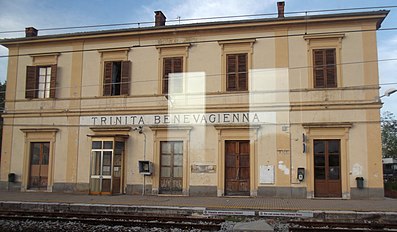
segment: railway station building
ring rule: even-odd
[[[389,11],[374,11],[285,17],[284,2],[279,2],[278,15],[273,18],[262,18],[182,24],[166,22],[166,16],[160,11],[155,11],[155,26],[62,34],[42,35],[33,27],[26,28],[26,37],[0,40],[0,44],[9,49],[9,57],[1,161],[0,189],[10,191],[79,192],[90,194],[166,194],[186,196],[257,196],[299,198],[339,198],[346,199],[383,197],[383,181],[381,147],[379,86],[376,33]]]

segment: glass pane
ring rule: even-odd
[[[162,142],[161,145],[161,153],[163,153],[170,154],[171,152],[171,144],[167,142]]]
[[[51,67],[47,67],[47,75],[51,75]]]
[[[43,97],[48,98],[49,98],[50,92],[48,88],[45,92],[45,96]]]
[[[183,142],[175,142],[174,145],[174,154],[182,154],[183,152]]]
[[[315,179],[320,180],[324,180],[325,178],[325,168],[323,167],[315,167]]]
[[[42,164],[44,165],[48,165],[49,163],[49,145],[51,144],[47,143],[43,143],[43,153]]]
[[[46,83],[49,84],[50,84],[51,78],[50,74],[49,76],[48,74],[46,77]]]
[[[93,192],[100,192],[100,179],[97,179],[91,178],[90,185],[90,191]]]
[[[173,175],[174,173],[173,177],[182,177],[183,175],[183,171],[182,167],[174,167],[174,171]]]
[[[100,166],[101,158],[101,152],[99,151],[96,151],[92,152],[92,158],[91,171],[91,175],[100,175],[100,170],[101,164]]]
[[[161,155],[161,166],[170,166],[171,164],[171,155]]]
[[[314,153],[317,154],[324,153],[325,151],[325,145],[324,141],[314,141]]]
[[[112,156],[112,152],[110,151],[104,151],[103,154],[103,164],[102,175],[111,175],[111,166]]]
[[[339,167],[329,167],[329,179],[332,180],[339,180]]]
[[[115,142],[115,154],[122,154],[124,149],[124,142]]]
[[[328,149],[329,153],[339,153],[339,141],[337,140],[333,141],[329,141],[328,144]]]
[[[171,168],[169,167],[161,167],[161,177],[171,177]]]
[[[183,157],[184,156],[175,154],[174,157],[174,166],[182,166],[183,162]]]
[[[41,75],[39,77],[39,83],[44,84],[45,82],[45,76]]]
[[[113,149],[113,141],[104,141],[103,144],[103,148],[106,149]]]
[[[329,166],[339,166],[339,155],[329,155]]]
[[[46,74],[46,68],[39,68],[39,75],[42,76]]]
[[[314,165],[317,166],[325,166],[325,157],[322,155],[315,155],[314,161]]]
[[[38,165],[40,162],[40,143],[32,143],[31,146],[32,147],[31,152],[31,164],[34,165]]]
[[[45,89],[45,84],[44,83],[40,83],[38,87],[39,89],[39,91],[44,91]]]
[[[93,141],[92,144],[92,149],[101,149],[102,147],[102,141]]]

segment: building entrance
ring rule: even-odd
[[[182,194],[183,184],[183,141],[175,141],[171,142],[167,141],[163,141],[160,145],[161,146],[160,175],[160,184],[159,193],[164,194]]]
[[[90,194],[115,194],[122,193],[123,171],[124,143],[124,141],[110,140],[102,140],[98,141],[93,141],[92,144],[91,167],[90,186]]]
[[[250,194],[250,140],[244,140],[242,141],[225,141],[225,195],[232,195],[249,196]]]
[[[30,144],[30,165],[29,176],[28,189],[41,190],[47,190],[48,180],[48,168],[49,162],[50,142],[34,142]]]
[[[341,197],[342,195],[341,187],[340,152],[340,140],[314,140],[314,193],[315,197]]]

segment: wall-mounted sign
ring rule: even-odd
[[[84,116],[80,118],[80,125],[97,126],[122,126],[145,125],[180,125],[203,124],[255,124],[276,123],[276,117],[275,112],[234,112],[230,113],[197,113],[175,114],[166,114],[144,115],[128,115],[106,116]]]

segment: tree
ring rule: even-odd
[[[1,158],[1,152],[2,144],[3,126],[3,120],[2,115],[4,110],[5,104],[5,96],[6,86],[6,82],[2,83],[0,83],[0,160]]]
[[[387,111],[385,112],[384,112],[381,118],[381,125],[382,133],[381,131],[382,139],[382,156],[385,158],[397,158],[397,121],[394,116],[393,113]]]

